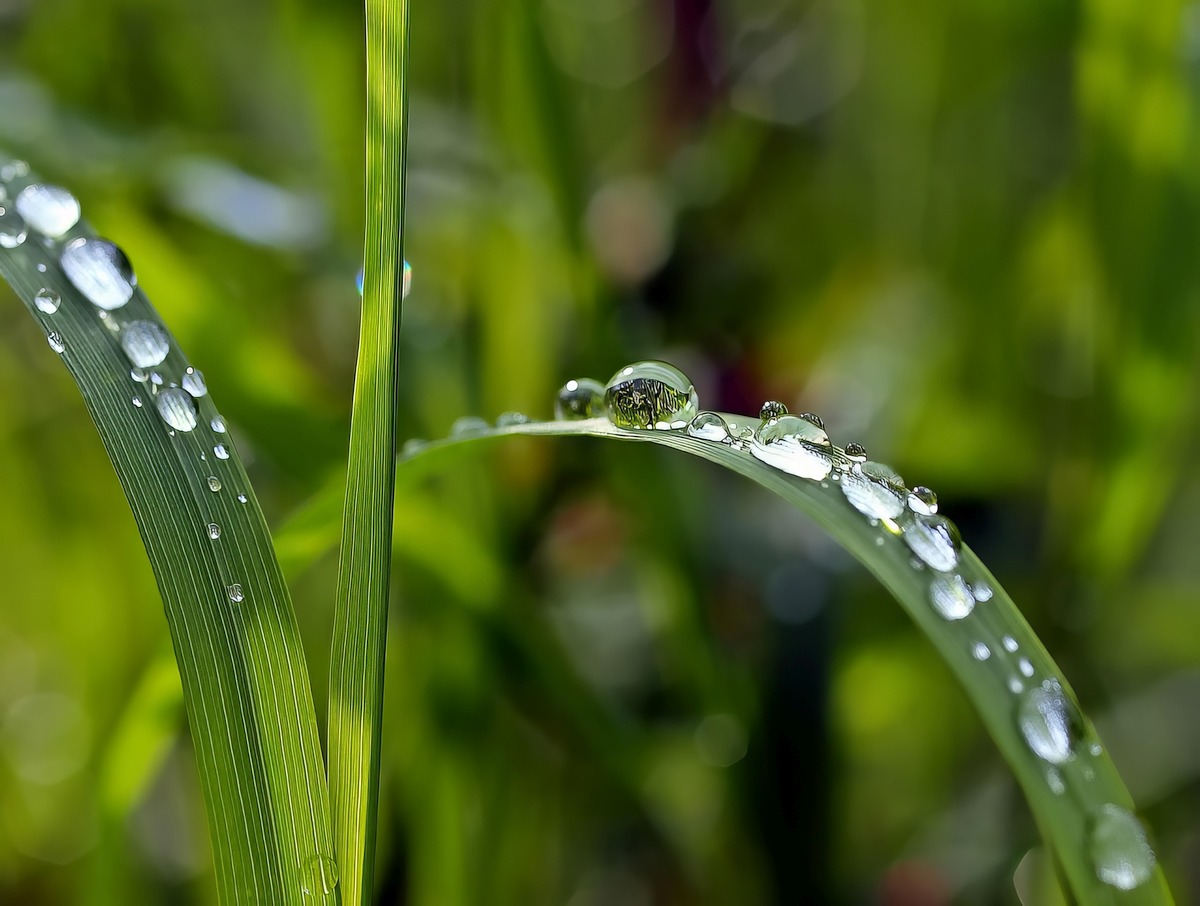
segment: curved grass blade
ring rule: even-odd
[[[897,486],[886,480],[863,486],[864,472],[887,475],[871,465],[858,466],[838,448],[828,448],[835,466],[824,479],[809,480],[781,470],[751,455],[749,439],[759,420],[721,413],[740,444],[701,439],[683,431],[625,430],[602,418],[574,421],[538,422],[489,429],[421,445],[398,465],[399,482],[447,468],[457,457],[470,455],[486,441],[508,436],[588,436],[653,443],[695,455],[743,475],[800,508],[879,579],[925,633],[957,677],[1023,789],[1042,834],[1055,853],[1077,901],[1090,904],[1166,904],[1174,901],[1134,813],[1132,799],[1092,726],[1081,713],[1069,685],[1016,606],[988,570],[965,545],[958,549],[953,528],[941,535],[939,517],[914,512]],[[877,513],[870,517],[848,501],[852,496]]]
[[[123,255],[70,217],[75,200],[63,193],[56,198],[66,206],[42,211],[27,224],[18,218],[20,192],[35,181],[23,164],[11,163],[0,169],[8,199],[0,223],[0,274],[14,288],[48,338],[47,355],[58,354],[77,383],[128,498],[160,589],[180,672],[210,826],[218,891],[223,903],[318,903],[334,890],[336,869],[315,715],[296,622],[265,523],[231,439],[206,387],[139,288],[130,288]],[[75,261],[69,280],[63,261]]]
[[[371,902],[379,778],[386,630],[389,597],[394,496],[399,337],[403,278],[402,236],[407,117],[406,78],[408,7],[406,0],[366,0],[367,98],[366,236],[362,318],[353,408],[329,688],[329,784],[337,851],[345,875],[343,887],[346,903]]]

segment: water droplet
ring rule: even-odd
[[[487,431],[490,427],[486,420],[476,416],[464,416],[457,419],[453,424],[451,428],[451,435],[454,437],[463,437]]]
[[[59,238],[77,224],[81,214],[81,209],[78,201],[68,190],[59,186],[46,184],[33,184],[24,188],[16,198],[15,207],[31,228],[45,236],[53,238]]]
[[[1052,764],[1061,764],[1071,759],[1077,742],[1082,735],[1082,722],[1076,707],[1056,680],[1048,679],[1040,686],[1031,688],[1023,697],[1018,707],[1018,724],[1024,739],[1035,755]]]
[[[925,486],[918,486],[911,491],[908,500],[908,506],[912,511],[921,515],[932,515],[938,512],[937,494]]]
[[[1121,890],[1132,890],[1150,878],[1156,864],[1156,858],[1147,840],[1145,831],[1138,819],[1126,809],[1114,804],[1105,804],[1099,811],[1090,832],[1090,848],[1097,877],[1104,883]]]
[[[136,367],[147,368],[161,364],[166,358],[170,350],[169,340],[165,331],[157,324],[151,321],[139,320],[130,323],[121,334],[120,343],[127,357]]]
[[[972,647],[972,653],[975,659],[979,661],[984,661],[990,658],[991,652],[988,646],[982,642],[975,642]]]
[[[225,434],[227,430],[226,421],[219,415],[212,418],[210,426],[213,431],[217,433]]]
[[[246,504],[249,500],[245,494],[239,494],[237,497],[238,502],[242,504]]]
[[[1017,651],[1019,646],[1015,639],[1009,635],[1005,635],[1002,639],[1002,643],[1004,647],[1008,652],[1012,653]]]
[[[865,476],[888,485],[901,494],[906,490],[903,479],[894,469],[883,463],[868,461],[861,464],[859,468]]]
[[[57,312],[61,305],[61,298],[59,294],[53,290],[48,288],[40,288],[34,298],[34,303],[38,310],[46,314],[53,314]]]
[[[759,426],[754,435],[750,451],[754,457],[780,470],[799,477],[819,481],[824,479],[832,472],[833,462],[828,452],[828,438],[824,431],[810,421],[800,417],[788,415]]]
[[[139,383],[144,383],[148,378],[147,372],[142,369],[134,367],[130,372],[131,379]]]
[[[1099,757],[1103,751],[1102,746],[1098,743],[1093,743],[1089,750],[1091,755],[1095,757]]]
[[[47,340],[50,347],[54,352],[61,355],[65,350],[65,342],[60,332],[54,331],[47,336]]]
[[[779,418],[790,413],[787,406],[783,403],[778,401],[771,400],[763,403],[760,409],[760,419],[764,422]]]
[[[234,603],[241,603],[244,599],[244,590],[240,584],[233,584],[228,587],[228,595],[230,600]]]
[[[160,415],[164,421],[172,428],[185,432],[193,431],[197,425],[197,413],[196,406],[190,395],[178,388],[167,388],[157,395],[155,402]]]
[[[531,419],[525,414],[518,412],[505,412],[498,416],[495,423],[497,428],[511,427],[530,423]]]
[[[27,162],[19,159],[13,159],[0,167],[0,181],[7,182],[29,175],[29,168]]]
[[[707,411],[702,411],[688,425],[687,432],[690,436],[721,443],[728,442],[730,438],[730,432],[728,424],[722,416],[715,412]]]
[[[1008,684],[1009,690],[1014,694],[1018,694],[1022,692],[1024,688],[1022,681],[1018,678],[1014,676],[1009,679]]]
[[[218,444],[213,447],[214,454],[218,459],[223,460],[229,459],[230,454],[227,448],[222,444]]]
[[[150,372],[149,378],[151,383],[156,386],[162,386],[164,382],[163,376],[157,372]]]
[[[840,483],[842,491],[846,498],[856,510],[873,519],[893,519],[901,514],[904,508],[903,498],[890,484],[865,476],[859,468],[853,468],[843,474]]]
[[[847,458],[860,463],[867,461],[867,450],[860,444],[852,442],[845,447],[844,452]]]
[[[931,602],[938,613],[947,620],[960,620],[970,615],[975,605],[975,601],[966,582],[958,575],[936,575],[930,582],[929,594]]]
[[[37,262],[35,266],[36,270],[40,273],[46,273],[48,269],[46,264],[43,262]]]
[[[1047,785],[1055,795],[1062,795],[1065,791],[1065,784],[1059,771],[1054,768],[1048,768],[1046,774]]]
[[[413,270],[409,262],[404,261],[403,267],[402,290],[402,299],[406,299],[410,295],[412,288]],[[362,296],[364,292],[365,275],[363,267],[357,271],[356,280],[356,286],[358,294]]]
[[[302,884],[302,889],[305,896],[330,896],[334,891],[339,881],[339,874],[336,862],[328,856],[317,856],[310,859],[305,863]]]
[[[690,380],[678,369],[667,363],[659,361],[644,361],[627,366],[616,373],[610,380],[605,390],[605,401],[610,419],[615,426],[630,429],[684,429],[698,412],[698,397]]]
[[[824,430],[825,426],[822,418],[814,413],[808,412],[799,413],[799,418],[809,421],[819,429]]]
[[[1020,671],[1025,677],[1030,678],[1032,677],[1035,671],[1033,666],[1029,659],[1023,657],[1018,660],[1018,666]]]
[[[142,408],[143,404],[141,399],[137,396],[133,396],[132,401],[133,405],[137,408]]]
[[[427,446],[428,442],[419,438],[411,438],[405,441],[401,449],[401,456],[408,457],[414,455],[419,452]]]
[[[989,601],[993,596],[993,590],[984,581],[980,580],[972,584],[972,591],[976,600],[981,603]]]
[[[221,534],[221,527],[216,523],[209,523],[207,528],[208,530],[208,535],[211,540],[216,540],[220,538]]]
[[[605,415],[604,387],[596,380],[584,378],[569,381],[559,390],[555,403],[555,417],[559,420],[581,420]]]
[[[207,484],[211,491],[216,492],[220,491],[222,487],[220,480],[214,476],[209,476],[207,479]]]
[[[207,387],[203,373],[196,369],[189,366],[185,371],[181,381],[181,386],[191,395],[196,398],[204,397],[207,393]]]
[[[23,219],[15,209],[10,207],[0,207],[0,248],[12,249],[21,245],[27,237],[27,228]]]
[[[132,296],[137,281],[131,263],[122,250],[113,243],[103,239],[88,237],[81,237],[69,242],[63,251],[60,262],[64,272],[72,284],[94,305],[105,310],[115,310],[125,305]]]
[[[939,516],[917,516],[904,526],[904,538],[910,549],[929,567],[940,572],[949,572],[957,565],[961,541],[956,527],[949,520]]]

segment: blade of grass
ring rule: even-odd
[[[66,277],[59,261],[66,242],[95,235],[82,222],[57,241],[31,234],[16,247],[0,247],[0,273],[16,290],[78,384],[133,511],[161,593],[177,659],[207,809],[219,896],[223,902],[278,904],[322,902],[334,879],[333,845],[315,714],[295,618],[264,520],[234,446],[226,432],[210,395],[193,399],[178,389],[190,364],[139,288],[121,308],[98,309]],[[150,374],[134,377],[122,343],[134,322],[149,323],[170,349]],[[191,419],[171,427],[160,414],[159,403],[172,395]],[[34,179],[23,166],[5,188],[12,197]],[[56,306],[46,302],[47,291],[61,302]]]
[[[940,574],[914,566],[914,557],[899,528],[888,530],[850,506],[837,481],[809,481],[781,471],[728,444],[694,438],[681,431],[630,431],[601,418],[582,421],[533,423],[496,428],[425,444],[398,464],[398,480],[403,483],[451,466],[457,457],[470,455],[486,441],[507,436],[589,436],[654,443],[701,457],[743,475],[800,508],[876,576],[916,622],[957,677],[1023,789],[1042,834],[1055,853],[1077,901],[1092,904],[1164,904],[1173,902],[1163,875],[1132,823],[1133,801],[1090,723],[1080,714],[1067,681],[1016,606],[978,558],[965,545],[954,569],[973,586],[986,585],[992,595],[959,620],[941,616],[931,599],[931,579]],[[1041,757],[1018,713],[1024,702],[1024,720],[1046,720]],[[1051,699],[1030,700],[1044,681],[1061,690],[1062,709]],[[728,423],[742,430],[755,428],[759,420],[723,413]],[[1068,735],[1073,741],[1067,758],[1058,749]]]
[[[343,520],[329,693],[329,781],[337,850],[344,876],[343,895],[346,903],[365,904],[371,900],[378,794],[387,613],[389,597],[395,469],[398,363],[403,271],[403,213],[407,118],[406,71],[408,28],[408,0],[366,0],[367,67],[367,133],[366,230],[363,303]]]

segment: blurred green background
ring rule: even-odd
[[[408,256],[416,281],[404,314],[402,418],[406,436],[443,436],[459,415],[550,414],[555,390],[569,377],[606,377],[635,358],[667,357],[690,373],[706,406],[750,413],[767,397],[822,414],[836,443],[858,441],[914,483],[934,486],[946,513],[1011,592],[1070,679],[1137,799],[1179,902],[1200,902],[1200,638],[1196,389],[1200,386],[1200,4],[1127,0],[414,0]],[[576,440],[509,443],[436,479],[400,483],[381,812],[379,903],[490,904],[1054,903],[1045,856],[1020,793],[945,667],[884,592],[797,513],[748,484],[667,452]],[[279,537],[323,714],[339,513],[305,504],[341,478],[353,375],[362,230],[364,53],[360,4],[291,0],[0,0],[0,144],[77,193],[92,224],[127,248],[145,287],[219,399]],[[210,903],[212,894],[205,824],[164,618],[130,513],[67,372],[5,287],[0,353],[0,903]]]

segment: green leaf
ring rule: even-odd
[[[371,901],[379,779],[386,627],[390,583],[397,409],[398,349],[403,276],[403,211],[407,110],[405,77],[408,7],[406,0],[368,0],[366,7],[367,55],[367,115],[366,236],[363,304],[349,452],[329,690],[329,782],[338,857],[344,873],[343,890],[346,903],[367,903]]]
[[[161,593],[177,659],[207,809],[219,896],[226,903],[318,903],[335,876],[333,845],[314,708],[292,605],[273,552],[270,536],[231,438],[222,427],[211,396],[192,397],[179,388],[190,364],[139,288],[126,303],[108,311],[93,304],[66,276],[59,260],[68,242],[97,239],[82,222],[58,240],[41,237],[34,230],[16,247],[0,247],[0,275],[12,285],[46,335],[79,386],[131,506]],[[166,357],[135,376],[123,345],[139,332],[169,345]],[[5,188],[14,198],[33,178],[20,166]],[[174,398],[176,427],[169,425],[159,409]],[[39,292],[57,294],[60,307],[35,302]],[[118,800],[136,793],[117,780],[113,793]]]

